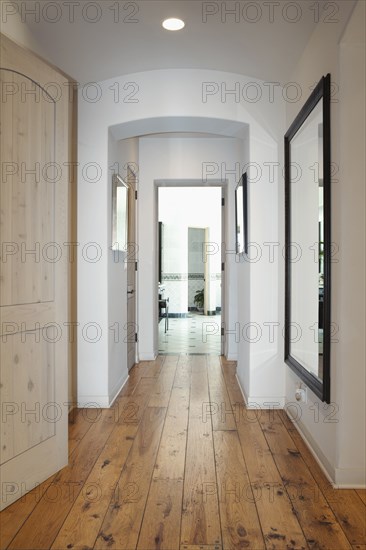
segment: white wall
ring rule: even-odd
[[[164,297],[169,299],[169,314],[187,314],[188,290],[188,282],[187,278],[188,268],[188,229],[187,225],[179,224],[169,224],[164,224],[164,232],[162,272],[178,275],[182,278],[171,280],[161,279],[165,289]],[[153,318],[150,328],[153,330],[156,329],[156,322]],[[153,231],[151,238],[154,238],[155,234]]]
[[[215,71],[171,69],[138,73],[98,83],[98,97],[94,102],[81,95],[79,102],[79,127],[78,238],[81,244],[90,241],[98,242],[103,254],[98,263],[86,262],[80,252],[78,279],[79,290],[78,301],[79,320],[82,326],[89,322],[99,323],[103,335],[97,343],[89,343],[79,332],[78,353],[78,398],[81,404],[93,399],[105,404],[112,400],[110,376],[108,289],[109,206],[108,135],[109,129],[116,140],[149,133],[189,131],[244,138],[250,125],[251,146],[250,158],[266,161],[273,159],[277,162],[276,140],[282,140],[283,106],[280,101],[267,101],[261,82],[254,82],[263,92],[256,101],[236,101],[232,94],[225,98],[220,92],[203,98],[202,90],[206,82],[224,83],[227,89],[233,89],[237,81],[241,89],[254,80],[238,75]],[[139,334],[144,343],[139,351],[150,357],[157,349],[157,342],[149,338],[148,321],[140,313],[156,308],[156,276],[153,272],[153,259],[156,254],[156,246],[147,250],[143,243],[150,243],[156,213],[151,174],[143,173],[144,167],[140,157],[140,198],[138,202],[139,215],[146,213],[147,219],[139,225],[140,260],[139,289]],[[231,161],[244,159],[246,143],[244,149],[231,154],[229,166],[215,163],[227,160],[219,153],[205,158],[218,168],[213,178],[237,178],[238,171]],[[228,329],[234,331],[238,319],[235,269],[224,302],[230,305],[227,318]],[[277,304],[278,298],[277,290],[270,284],[271,292],[259,276],[259,288],[258,306],[266,310],[267,293],[272,292],[272,301]],[[133,82],[136,90],[135,102],[115,101],[115,89],[119,88],[122,95],[126,82]],[[270,361],[265,369],[266,382],[269,386],[283,375],[284,366]],[[277,196],[273,205],[271,197],[263,191],[263,197],[259,201],[258,212],[276,212]],[[86,169],[91,161],[99,166],[99,176],[94,183]],[[229,358],[235,359],[235,334],[230,334],[227,352]],[[198,165],[190,169],[186,177],[202,177]],[[232,223],[234,213],[232,197],[228,210],[227,227]],[[186,161],[184,165],[170,167],[178,174],[192,164]],[[257,219],[268,219],[271,227],[276,227],[277,215]],[[234,251],[234,234],[229,232],[229,250]],[[228,265],[235,264],[235,256],[228,251]],[[252,363],[258,374],[254,379],[261,380],[261,369]],[[251,367],[246,364],[239,366],[241,372]],[[241,282],[241,288],[248,292],[248,284]],[[159,169],[156,177],[164,177]],[[257,121],[265,127],[265,132]]]
[[[164,180],[193,181],[202,185],[202,178],[206,181],[207,167],[210,162],[210,171],[217,167],[217,171],[211,177],[207,176],[207,182],[213,181],[214,186],[223,174],[223,181],[228,180],[227,231],[227,240],[226,244],[228,251],[234,251],[234,188],[240,176],[239,169],[235,170],[236,165],[244,166],[242,140],[217,138],[141,138],[140,143],[139,159],[140,165],[140,195],[139,206],[140,254],[139,287],[140,301],[139,316],[141,331],[139,346],[140,358],[149,359],[157,355],[158,347],[156,325],[156,293],[151,273],[155,273],[154,266],[156,251],[154,227],[156,223],[152,206],[155,198],[154,180]],[[228,253],[226,256],[227,296],[226,304],[231,304],[225,312],[226,320],[229,326],[234,325],[237,320],[236,302],[237,298],[236,287],[237,283],[236,272],[235,255]],[[227,346],[227,354],[231,357],[237,358],[236,341],[230,337]],[[221,254],[221,245],[217,254]]]
[[[248,256],[243,256],[240,260],[238,279],[238,311],[239,349],[237,375],[243,390],[247,403],[252,406],[267,406],[281,407],[284,403],[284,382],[285,370],[283,364],[283,340],[282,336],[284,291],[281,276],[283,265],[281,234],[280,201],[282,197],[277,175],[282,173],[282,147],[283,119],[277,122],[277,142],[263,131],[257,130],[256,134],[250,133],[249,208],[249,247]],[[280,115],[284,115],[284,104],[277,106]]]
[[[99,134],[95,121],[89,119],[85,120],[79,111],[79,155],[80,171],[78,175],[78,195],[77,230],[79,246],[77,279],[78,283],[78,320],[79,324],[78,339],[78,406],[86,406],[90,402],[95,402],[102,406],[108,406],[110,400],[109,396],[108,365],[109,326],[108,319],[108,267],[111,241],[109,205],[110,175],[108,171],[108,131]],[[92,323],[99,329],[99,338],[94,341],[85,331]],[[87,134],[93,133],[93,148],[88,147],[88,139],[83,138],[84,131]]]
[[[365,107],[366,88],[365,83],[366,52],[365,43],[365,2],[360,0],[340,44],[340,79],[341,99],[340,124],[340,160],[341,176],[340,185],[336,186],[339,196],[336,204],[334,235],[340,247],[339,279],[335,288],[335,299],[340,306],[334,306],[336,318],[340,323],[339,341],[334,350],[338,357],[337,366],[339,377],[337,381],[340,422],[338,428],[336,481],[340,483],[365,483],[366,459],[365,455],[366,443],[366,411],[365,402],[366,374],[365,369],[366,361],[365,342],[366,326],[365,313],[366,301],[365,280],[366,226],[365,213],[366,195],[365,152],[366,148]]]
[[[108,346],[108,388],[109,402],[111,402],[118,393],[128,375],[127,362],[127,348],[126,344],[127,334],[127,293],[127,262],[130,258],[131,248],[126,253],[108,250],[108,335],[109,339]],[[129,139],[117,141],[109,133],[108,146],[108,164],[109,170],[108,187],[108,227],[111,232],[111,217],[112,173],[117,173],[127,182],[127,168],[128,164],[133,168],[138,165],[138,139]]]
[[[331,406],[324,405],[310,391],[308,403],[301,405],[298,424],[332,479],[341,486],[365,484],[365,301],[365,167],[364,163],[365,139],[365,2],[360,0],[346,28],[344,18],[337,24],[320,24],[314,33],[293,76],[305,92],[299,104],[287,104],[287,125],[291,123],[309,94],[309,87],[330,71],[334,85],[331,108],[331,118],[332,160],[339,169],[332,182],[332,241],[340,247],[332,266],[332,321],[339,329],[331,346]],[[293,403],[295,389],[299,382],[298,377],[288,368],[286,374],[286,400]]]
[[[3,7],[2,16],[0,19],[0,31],[16,42],[20,45],[31,50],[46,59],[48,59],[47,52],[39,46],[36,38],[30,30],[26,23],[21,21],[21,16],[17,9],[16,5],[12,6],[9,2],[8,5]]]
[[[204,255],[205,229],[199,227],[199,224],[195,224],[195,227],[188,227],[188,308],[193,308],[197,307],[194,301],[196,293],[200,291],[204,288],[204,277],[205,265],[203,261],[204,259]],[[220,286],[220,298],[216,305],[221,306],[221,283]],[[217,219],[221,219],[221,209],[219,210]],[[221,189],[220,191],[220,204],[221,202]],[[192,278],[192,274],[196,274],[194,278]],[[221,271],[221,266],[217,269]],[[221,237],[218,242],[221,243]],[[221,233],[221,226],[220,228],[220,235]]]

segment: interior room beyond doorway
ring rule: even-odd
[[[221,353],[221,321],[222,299],[221,247],[222,237],[222,187],[159,187],[159,241],[158,245],[159,257],[158,267],[159,295],[159,353]]]

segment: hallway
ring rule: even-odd
[[[216,356],[167,355],[152,362],[142,362],[134,367],[125,386],[111,409],[75,409],[69,432],[70,465],[1,513],[1,548],[26,549],[115,549],[204,550],[304,548],[323,549],[364,549],[366,501],[366,490],[333,490],[295,429],[282,412],[250,411],[245,408],[235,375],[236,365]]]

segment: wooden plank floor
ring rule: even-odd
[[[0,514],[0,549],[27,550],[105,549],[124,550],[224,550],[239,549],[260,550],[299,549],[334,550],[366,550],[366,499],[364,490],[334,490],[327,480],[294,426],[282,411],[249,411],[245,407],[235,374],[236,364],[214,356],[162,356],[153,362],[144,362],[134,367],[126,384],[111,409],[98,411],[78,410],[70,417],[70,461],[68,466]]]

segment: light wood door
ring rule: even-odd
[[[66,84],[66,78],[28,51],[21,48],[5,37],[1,35],[1,153],[2,163],[1,186],[1,308],[1,399],[2,403],[1,440],[1,508],[5,507],[67,464],[68,444],[67,438],[68,404],[67,376],[68,372],[68,261],[66,244],[68,240],[68,171],[71,104]]]
[[[135,220],[136,216],[136,176],[129,166],[128,168],[127,175],[127,180],[129,187],[128,216],[128,239],[127,270],[127,352],[128,371],[132,368],[136,361],[136,341],[138,338],[138,327],[136,323],[136,277],[137,259],[136,226]]]

